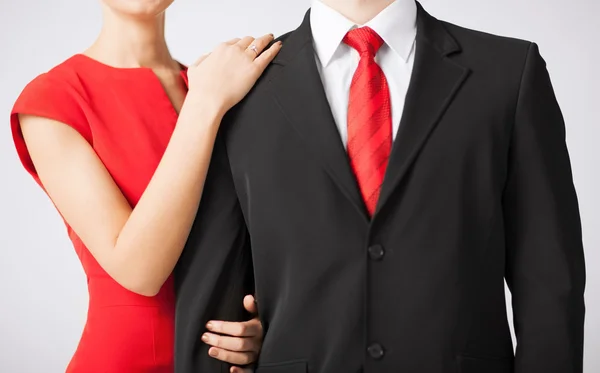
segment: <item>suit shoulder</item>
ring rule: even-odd
[[[536,44],[531,41],[521,39],[513,37],[497,35],[486,32],[470,29],[447,22],[441,21],[442,25],[445,29],[456,41],[460,46],[461,52],[457,59],[463,62],[471,68],[486,71],[506,77],[513,76],[520,77],[529,54],[532,48],[536,48]]]
[[[286,39],[291,35],[293,31],[289,31],[289,32],[283,34],[276,38],[273,42],[274,43],[280,41],[285,42]]]
[[[278,71],[277,64],[277,57],[275,57],[275,60],[269,64],[255,85],[255,87],[262,85],[264,81],[269,81],[273,75]],[[286,40],[292,35],[294,31],[291,31],[286,33],[279,36],[272,41],[270,45],[280,41],[285,44]]]
[[[532,43],[532,41],[530,41],[513,37],[494,34],[478,30],[471,29],[460,26],[449,22],[441,21],[443,26],[461,45],[472,46],[490,46],[498,48],[507,48],[516,52],[528,49]]]

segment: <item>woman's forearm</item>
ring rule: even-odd
[[[191,93],[183,105],[178,122],[163,156],[148,186],[118,235],[107,270],[120,282],[133,291],[150,296],[156,294],[173,269],[185,244],[199,204],[216,136],[223,115],[216,105],[202,104]]]

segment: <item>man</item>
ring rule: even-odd
[[[412,0],[317,0],[299,28],[283,37],[283,49],[253,91],[231,115],[218,140],[198,217],[177,273],[176,373],[227,372],[229,367],[210,358],[201,339],[209,319],[243,320],[246,316],[238,304],[245,294],[255,290],[265,333],[257,373],[354,373],[358,372],[479,373],[582,373],[585,272],[578,207],[564,136],[564,122],[537,44],[471,31],[437,20]],[[505,306],[504,278],[511,289],[518,348],[513,352]]]

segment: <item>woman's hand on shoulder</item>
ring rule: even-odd
[[[239,366],[249,365],[255,362],[262,346],[263,336],[263,330],[262,325],[259,319],[256,317],[249,321],[242,322],[210,321],[207,325],[208,332],[203,334],[202,339],[206,344],[210,345],[209,354],[214,358]],[[256,316],[257,310],[253,296],[248,295],[244,299],[244,308],[250,313]],[[250,368],[231,367],[231,373],[243,373],[252,372]]]
[[[274,58],[281,48],[281,42],[274,43],[266,49],[273,40],[274,36],[270,34],[256,39],[249,36],[239,39],[235,39],[221,44],[212,52],[203,56],[195,63],[188,67],[189,92],[187,97],[192,97],[199,103],[211,105],[222,114],[229,110],[246,96],[268,65]]]

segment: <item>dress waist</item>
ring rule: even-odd
[[[127,306],[166,307],[170,309],[174,307],[175,302],[174,285],[172,276],[170,276],[156,296],[150,297],[141,295],[128,290],[109,277],[101,277],[97,276],[88,278],[88,289],[89,293],[90,309],[102,307]]]

